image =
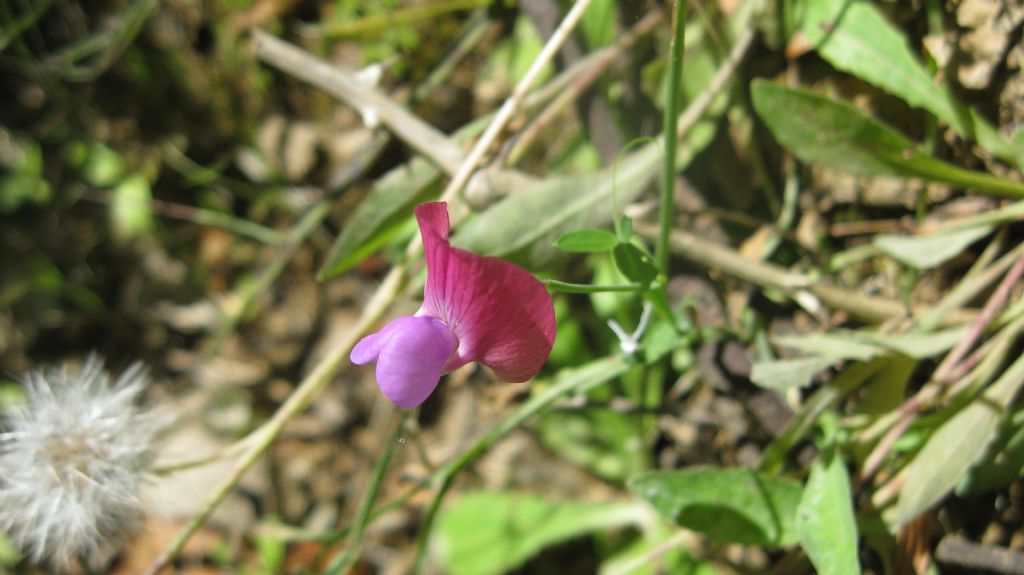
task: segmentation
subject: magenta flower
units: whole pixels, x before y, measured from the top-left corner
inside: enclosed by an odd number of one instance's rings
[[[525,381],[535,376],[550,354],[555,339],[556,325],[551,297],[542,283],[522,268],[496,258],[477,255],[451,246],[448,241],[449,223],[446,202],[435,202],[417,206],[415,211],[424,245],[427,273],[423,304],[414,315],[394,319],[381,330],[362,339],[351,351],[350,360],[359,366],[376,360],[377,383],[385,395],[402,409],[420,405],[435,389],[442,375],[475,360],[491,368],[500,379],[513,382]]]

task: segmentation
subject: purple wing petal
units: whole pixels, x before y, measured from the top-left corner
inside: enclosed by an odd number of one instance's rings
[[[459,340],[458,352],[444,367],[448,371],[471,361],[478,361],[493,369],[499,378],[509,381],[524,381],[532,378],[546,361],[554,342],[556,326],[552,299],[543,284],[520,267],[496,258],[482,256],[451,247],[447,239],[449,227],[446,203],[440,202],[419,205],[415,210],[423,240],[428,270],[423,311],[446,322]]]
[[[387,398],[401,408],[415,407],[424,401],[436,388],[445,365],[457,344],[457,340],[446,325],[434,318],[409,316],[396,319],[376,335],[390,334],[377,340],[383,342],[379,347],[376,372],[378,385]],[[377,344],[373,341],[368,347]]]
[[[350,354],[350,361],[357,365],[363,365],[377,360],[377,359],[384,347],[398,328],[402,325],[401,320],[407,318],[399,318],[389,323],[382,329],[361,339],[353,348]]]

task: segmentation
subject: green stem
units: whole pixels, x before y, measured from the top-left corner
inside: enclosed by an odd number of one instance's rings
[[[581,284],[559,281],[560,280],[547,279],[542,282],[555,291],[566,293],[576,293],[580,294],[591,293],[614,292],[639,292],[644,290],[646,287],[638,283],[634,283],[618,285],[599,285]]]
[[[371,516],[371,511],[385,473],[389,466],[394,450],[394,446],[399,440],[404,430],[404,415],[397,413],[392,416],[398,418],[393,431],[388,437],[383,453],[379,459],[367,486],[355,520],[349,532],[345,551],[337,556],[323,573],[330,575],[337,575],[347,572],[359,557],[361,550],[366,527]]]
[[[554,384],[532,397],[515,412],[503,420],[457,458],[438,471],[433,477],[431,482],[434,490],[434,495],[425,514],[420,530],[415,568],[415,573],[420,574],[425,573],[427,545],[434,522],[442,500],[457,473],[476,459],[511,431],[564,395],[574,391],[582,394],[624,373],[630,366],[626,359],[620,356],[613,356],[596,360],[557,379]]]
[[[683,66],[683,56],[685,40],[685,16],[686,4],[685,0],[676,0],[673,23],[674,33],[670,50],[669,77],[666,100],[663,113],[664,121],[665,155],[664,153],[659,218],[660,231],[656,248],[657,262],[662,273],[668,275],[669,249],[669,236],[673,223],[673,194],[676,168],[675,164],[678,139],[677,132],[679,95]]]

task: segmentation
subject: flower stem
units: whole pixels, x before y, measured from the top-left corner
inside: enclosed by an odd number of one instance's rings
[[[432,477],[432,483],[434,494],[427,510],[419,533],[417,554],[414,573],[425,574],[427,545],[440,504],[456,474],[484,453],[507,434],[528,419],[553,403],[561,397],[571,392],[582,394],[619,376],[629,369],[630,363],[622,356],[610,356],[597,360],[563,375],[542,391],[534,395],[514,412],[489,431],[456,459],[447,464]]]
[[[391,416],[396,419],[393,432],[389,434],[380,457],[368,482],[354,522],[348,534],[345,551],[337,556],[323,573],[330,575],[336,575],[347,572],[359,557],[362,546],[363,537],[371,516],[371,511],[385,473],[389,466],[395,446],[405,429],[403,413],[397,412]]]
[[[548,279],[543,281],[544,284],[555,291],[566,293],[592,293],[615,292],[639,292],[644,290],[645,286],[639,283],[635,283],[612,285],[600,285],[580,284],[560,281],[558,280]]]
[[[659,222],[660,229],[656,249],[656,257],[659,269],[667,276],[669,257],[669,235],[674,221],[673,206],[673,194],[676,168],[675,167],[678,138],[677,130],[680,83],[682,75],[685,38],[685,22],[686,0],[676,0],[673,22],[673,37],[670,50],[669,75],[666,99],[663,110],[665,149],[661,187]]]

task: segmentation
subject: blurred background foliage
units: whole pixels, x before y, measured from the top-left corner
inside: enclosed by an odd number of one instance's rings
[[[540,378],[530,384],[495,384],[483,369],[459,369],[391,440],[390,411],[367,370],[345,369],[280,438],[180,554],[174,568],[183,573],[402,573],[421,568],[453,573],[915,573],[1019,572],[1024,546],[1022,302],[1024,162],[1024,8],[988,1],[708,0],[689,3],[681,83],[670,85],[672,2],[593,0],[579,26],[545,72],[457,207],[456,245],[516,261],[547,281],[556,293],[558,342]],[[411,206],[436,197],[467,149],[536,58],[572,3],[558,0],[253,0],[7,1],[0,16],[0,402],[18,402],[17,376],[30,368],[97,350],[118,367],[143,359],[158,383],[150,398],[180,414],[167,448],[169,461],[225,448],[266,421],[352,324],[414,233]],[[195,513],[231,461],[155,477],[152,517],[109,572],[140,573]],[[301,48],[309,62],[329,62],[351,85],[415,114],[406,122],[362,96],[343,96],[274,62],[256,30]],[[658,263],[657,180],[664,157],[663,110],[675,100],[683,123],[672,184],[671,264]],[[395,127],[414,121],[445,136],[439,149]],[[0,564],[18,573],[35,570],[0,538]],[[395,306],[395,315],[415,309],[420,276]]]

